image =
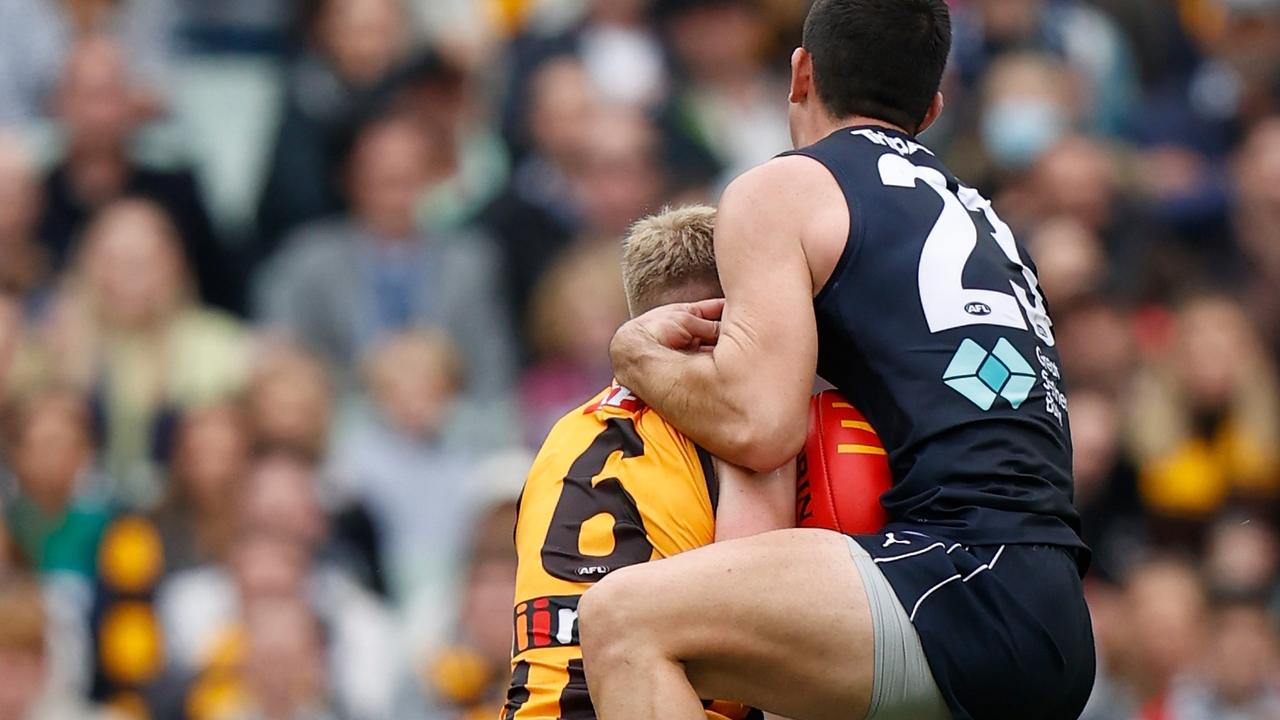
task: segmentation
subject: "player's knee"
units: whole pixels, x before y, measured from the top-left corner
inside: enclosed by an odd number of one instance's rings
[[[588,590],[579,601],[578,618],[581,643],[585,654],[596,656],[603,659],[614,648],[628,645],[631,641],[630,636],[636,633],[642,624],[636,595],[626,572],[618,571],[605,578]]]
[[[578,608],[580,631],[585,643],[587,638],[595,639],[600,636],[611,636],[615,627],[620,625],[624,622],[619,616],[624,612],[625,595],[613,580],[618,576],[614,575],[603,579],[594,585],[581,597]]]
[[[611,615],[608,598],[609,591],[597,592],[600,586],[594,586],[580,598],[578,609],[578,617],[580,641],[585,663],[597,670],[610,663],[616,638],[612,628],[618,623]]]

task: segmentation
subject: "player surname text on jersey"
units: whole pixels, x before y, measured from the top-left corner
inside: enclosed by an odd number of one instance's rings
[[[904,156],[909,156],[919,152],[924,152],[930,155],[935,155],[932,151],[916,142],[895,136],[891,136],[877,130],[866,128],[852,130],[852,134],[865,138],[879,145],[889,147]]]

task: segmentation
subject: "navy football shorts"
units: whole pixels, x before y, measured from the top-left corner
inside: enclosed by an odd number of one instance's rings
[[[1096,657],[1091,623],[1074,557],[1065,548],[1043,545],[964,546],[924,532],[897,529],[889,533],[853,537],[869,554],[892,587],[917,632],[938,688],[956,720],[1077,720],[1090,696],[1096,671]]]

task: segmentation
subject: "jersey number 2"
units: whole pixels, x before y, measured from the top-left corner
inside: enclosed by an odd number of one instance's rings
[[[644,444],[631,419],[614,418],[575,461],[564,479],[562,488],[541,553],[544,570],[553,577],[568,581],[594,583],[615,569],[649,561],[653,552],[636,502],[615,476],[595,482],[595,477],[601,473],[612,453],[621,451],[624,459],[644,455]],[[612,518],[613,551],[603,556],[584,555],[580,549],[584,524],[602,514]]]
[[[916,165],[898,154],[884,154],[878,162],[882,183],[890,187],[915,188],[920,181],[939,196],[943,203],[942,213],[924,243],[918,271],[918,285],[923,308],[931,333],[972,325],[996,325],[1027,331],[1027,321],[1036,335],[1048,346],[1056,344],[1035,273],[1022,262],[1011,230],[996,214],[989,201],[974,189],[962,186],[954,193],[948,188],[945,176],[934,168]],[[978,227],[970,213],[980,212],[990,226],[991,234],[1006,257],[1020,270],[1026,289],[1010,279],[1011,293],[993,290],[965,288],[962,280],[965,267],[978,242]]]

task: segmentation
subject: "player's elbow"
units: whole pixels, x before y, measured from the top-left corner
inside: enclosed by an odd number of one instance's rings
[[[761,413],[745,420],[732,434],[729,450],[719,456],[724,460],[756,472],[769,472],[793,460],[802,451],[807,435],[807,419],[802,415],[799,420],[782,419],[783,413],[768,415]]]

